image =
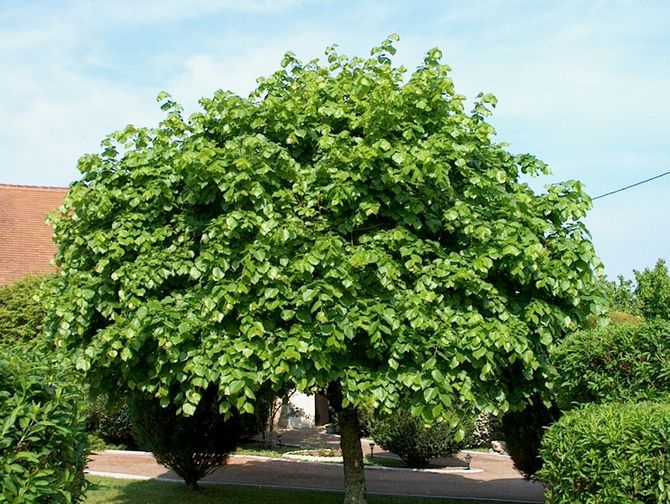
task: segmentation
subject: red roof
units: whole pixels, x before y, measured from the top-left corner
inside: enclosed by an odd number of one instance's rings
[[[57,248],[52,241],[52,230],[45,222],[47,216],[61,205],[68,190],[68,188],[9,185],[0,183],[0,285],[11,283],[29,274],[42,274],[54,271],[51,261]]]

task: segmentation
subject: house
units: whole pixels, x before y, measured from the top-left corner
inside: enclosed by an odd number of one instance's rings
[[[51,261],[57,248],[52,240],[52,230],[46,223],[47,216],[61,205],[67,192],[68,188],[56,187],[24,186],[17,185],[0,184],[0,285],[5,285],[18,280],[27,275],[38,275],[56,271]]]

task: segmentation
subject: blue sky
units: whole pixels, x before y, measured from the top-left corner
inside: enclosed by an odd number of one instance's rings
[[[305,60],[320,55],[325,47],[336,42],[343,53],[362,56],[393,31],[401,35],[396,61],[413,70],[430,47],[442,48],[459,92],[473,97],[480,91],[493,92],[500,100],[492,120],[500,141],[509,142],[511,152],[531,152],[550,164],[554,175],[538,182],[537,188],[550,181],[580,179],[593,196],[670,170],[670,2],[660,1],[445,1],[190,0],[101,1],[3,1],[0,14],[0,183],[66,186],[77,177],[76,161],[81,154],[96,151],[103,136],[129,123],[154,126],[162,115],[154,99],[160,90],[168,91],[190,111],[197,110],[197,99],[222,88],[246,95],[254,86],[255,78],[275,71],[283,53],[289,49]],[[597,250],[610,277],[651,266],[660,256],[670,260],[670,176],[596,202],[587,220]]]

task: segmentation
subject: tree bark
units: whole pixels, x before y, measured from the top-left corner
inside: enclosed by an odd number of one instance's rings
[[[185,479],[185,483],[186,487],[189,491],[198,491],[199,489],[198,480],[193,478],[187,478],[189,479]]]
[[[343,457],[345,487],[344,504],[367,504],[365,479],[362,450],[360,440],[360,431],[357,412],[354,408],[344,408],[339,411],[340,440]]]

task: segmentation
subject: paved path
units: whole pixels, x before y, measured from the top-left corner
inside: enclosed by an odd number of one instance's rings
[[[370,493],[398,495],[509,500],[517,502],[544,502],[544,492],[541,485],[524,481],[513,468],[509,457],[479,453],[472,453],[472,467],[483,471],[470,473],[438,474],[407,470],[366,468],[367,487]],[[206,478],[207,482],[322,490],[343,491],[343,477],[342,466],[335,464],[287,461],[280,459],[268,459],[257,457],[233,456],[225,469],[217,471]],[[94,474],[124,477],[179,479],[177,475],[157,463],[152,455],[136,452],[106,451],[93,455],[87,469]]]

